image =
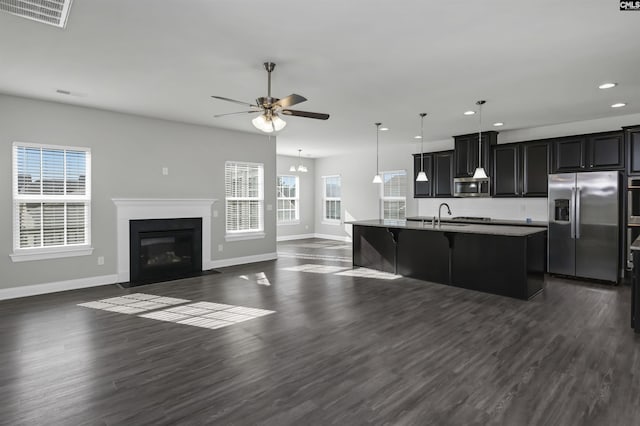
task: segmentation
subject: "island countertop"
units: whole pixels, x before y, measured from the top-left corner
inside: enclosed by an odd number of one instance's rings
[[[440,225],[435,224],[435,227],[429,222],[422,223],[417,221],[395,220],[385,220],[373,219],[371,220],[350,221],[345,223],[360,226],[365,226],[389,228],[406,229],[427,231],[448,232],[474,234],[492,235],[499,236],[525,237],[531,235],[547,231],[546,227],[522,226],[490,225],[463,223],[456,223],[444,222]]]
[[[490,220],[482,220],[470,218],[459,218],[443,217],[441,219],[442,223],[467,223],[489,225],[525,226],[532,227],[548,227],[548,222],[544,221],[536,221],[516,220],[486,218]],[[408,221],[423,221],[431,223],[433,216],[414,216],[405,218]]]

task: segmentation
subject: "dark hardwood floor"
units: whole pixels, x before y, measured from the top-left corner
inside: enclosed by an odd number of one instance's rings
[[[640,423],[640,340],[629,327],[629,289],[547,278],[543,294],[528,302],[404,278],[338,275],[351,269],[349,245],[323,240],[301,240],[279,244],[279,260],[221,269],[222,273],[126,289],[114,285],[0,302],[0,425],[160,425],[187,424],[351,425],[370,424],[409,425],[636,425]],[[141,293],[265,309],[277,312],[215,330],[76,306],[81,303],[135,293]]]

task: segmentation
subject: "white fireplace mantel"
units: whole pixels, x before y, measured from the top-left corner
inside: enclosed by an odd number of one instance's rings
[[[113,201],[117,209],[117,252],[118,282],[128,282],[130,278],[130,245],[129,220],[148,219],[193,218],[202,218],[202,262],[203,270],[208,269],[211,262],[211,208],[216,199],[144,199],[114,198]]]

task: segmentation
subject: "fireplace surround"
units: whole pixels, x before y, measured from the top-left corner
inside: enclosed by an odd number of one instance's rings
[[[130,221],[144,219],[202,218],[202,243],[201,270],[207,270],[213,268],[211,257],[211,242],[212,238],[211,225],[211,212],[212,206],[216,199],[144,199],[118,198],[112,200],[116,206],[117,220],[117,260],[118,282],[124,283],[130,281]]]

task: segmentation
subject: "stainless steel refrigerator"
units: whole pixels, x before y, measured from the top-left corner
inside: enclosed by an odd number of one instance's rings
[[[619,172],[556,173],[549,176],[548,198],[549,206],[548,250],[548,272],[557,274],[617,282],[619,274],[619,231],[620,177]]]

